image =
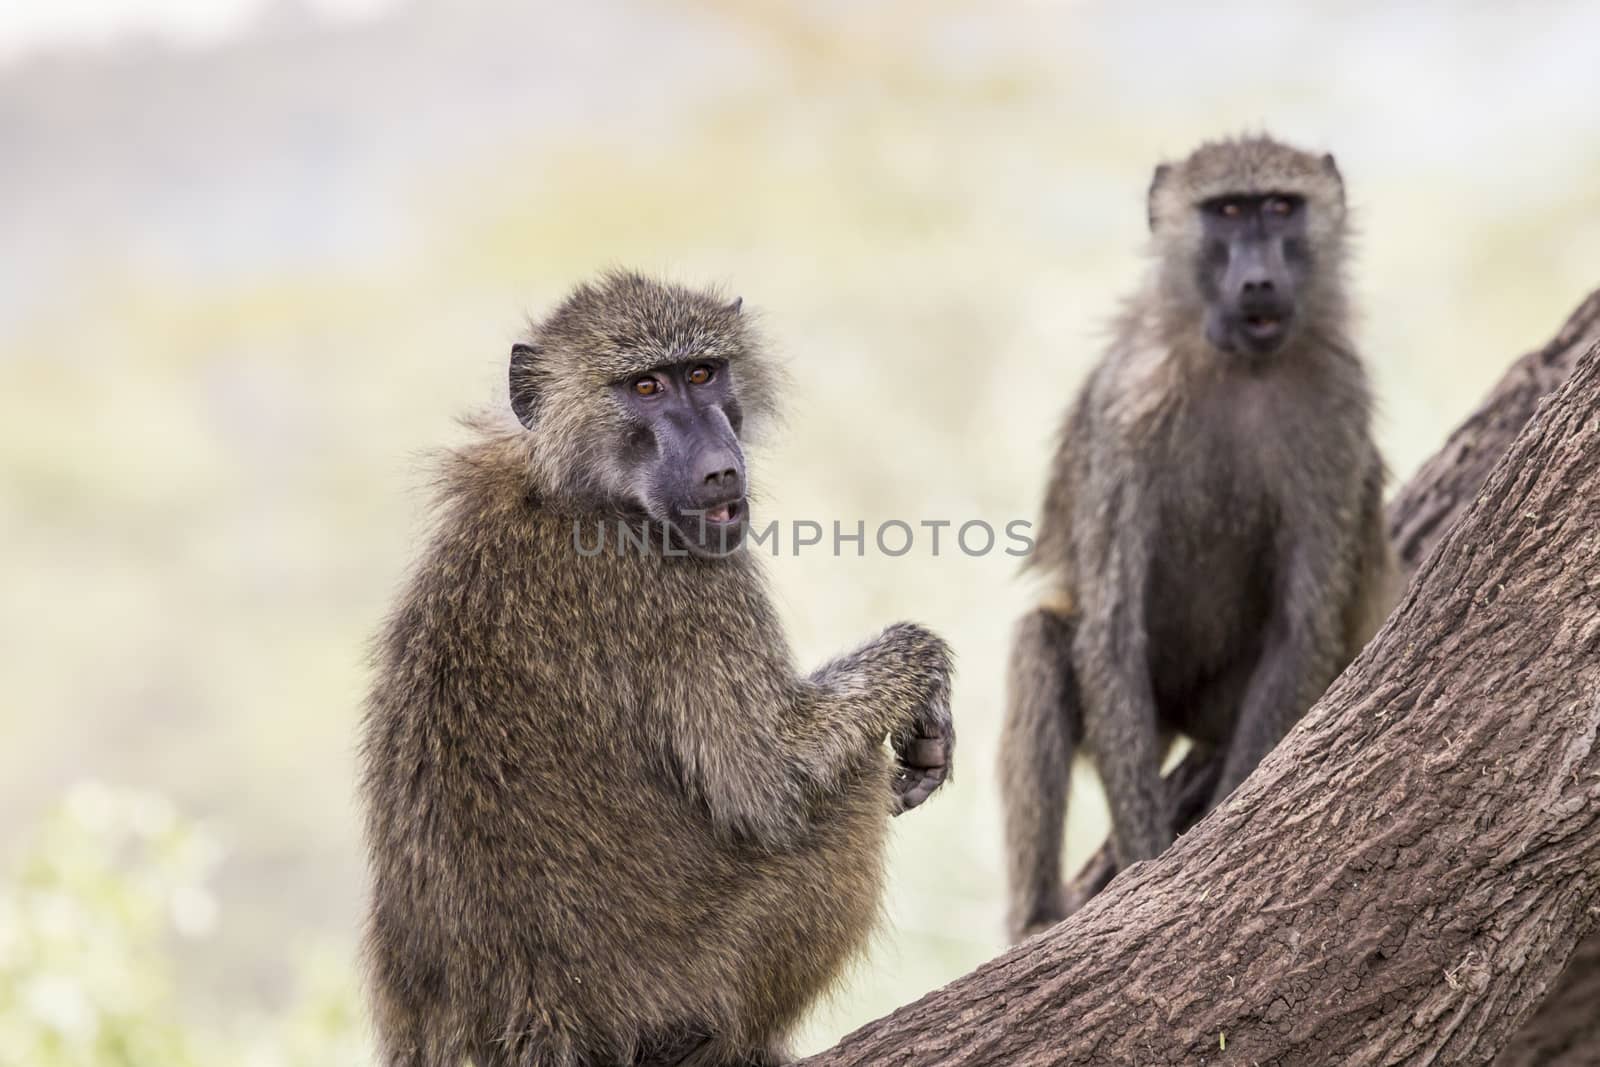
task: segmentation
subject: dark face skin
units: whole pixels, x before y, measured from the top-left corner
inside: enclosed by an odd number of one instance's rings
[[[1277,351],[1290,336],[1295,320],[1297,296],[1310,275],[1311,263],[1303,199],[1295,196],[1270,194],[1261,196],[1229,196],[1207,201],[1199,207],[1205,237],[1198,265],[1198,282],[1206,300],[1205,333],[1208,341],[1223,351],[1255,359]]]
[[[701,360],[661,366],[612,384],[612,390],[632,424],[621,459],[633,472],[633,483],[641,505],[652,518],[668,522],[682,545],[698,556],[722,556],[740,547],[747,527],[748,511],[745,465],[737,436],[743,420],[725,361]]]

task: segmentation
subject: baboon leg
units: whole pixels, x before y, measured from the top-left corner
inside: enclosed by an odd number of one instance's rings
[[[575,1062],[571,1057],[559,1054],[548,1048],[522,1042],[493,1041],[479,1044],[473,1053],[470,1062],[473,1067],[551,1067],[555,1064],[571,1064]],[[455,1067],[463,1061],[455,1060],[448,1067]]]
[[[1082,731],[1081,712],[1071,665],[1072,624],[1061,615],[1048,609],[1037,609],[1020,620],[1015,633],[1008,674],[1008,704],[1000,742],[999,774],[1004,805],[1009,894],[1008,933],[1014,942],[1057,923],[1067,914],[1062,885],[1061,854],[1071,761]]]
[[[421,1006],[401,1001],[392,995],[380,995],[376,1006],[384,1023],[378,1031],[374,1062],[382,1067],[459,1067],[469,1057],[469,1048],[452,1035],[443,1032],[436,1019]],[[479,1067],[498,1067],[498,1060],[478,1060]]]
[[[645,1067],[734,1067],[777,1067],[789,1061],[789,1057],[775,1048],[752,1050],[746,1047],[734,1048],[721,1039],[714,1037],[701,1040],[684,1054],[681,1047],[670,1058],[645,1060]]]
[[[472,1067],[520,1067],[510,1056],[507,1049],[503,1045],[486,1043],[478,1046],[473,1053],[471,1059]]]
[[[430,1051],[411,1049],[400,1052],[387,1052],[380,1054],[379,1062],[385,1067],[456,1067],[467,1062],[467,1052],[458,1047]],[[481,1067],[499,1067],[503,1061],[499,1059],[479,1059],[474,1056],[474,1063]]]
[[[472,1067],[600,1067],[600,1063],[611,1064],[612,1060],[597,1060],[593,1056],[577,1051],[566,1033],[550,1027],[533,1012],[530,1000],[528,1012],[515,1012],[503,1023],[478,1036],[473,1048],[470,1061]],[[463,1067],[463,1060],[458,1056],[441,1062],[441,1067]]]

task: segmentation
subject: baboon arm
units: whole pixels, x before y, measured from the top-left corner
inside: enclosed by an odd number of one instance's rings
[[[742,694],[748,705],[741,716],[750,726],[735,740],[709,734],[707,723],[726,720],[715,716],[692,716],[669,734],[673,761],[688,786],[708,807],[713,824],[731,838],[781,848],[796,841],[886,740],[936,736],[949,740],[949,652],[943,641],[920,627],[901,624],[811,674],[760,694]]]
[[[1007,705],[1000,738],[998,774],[1005,816],[1004,825],[1010,894],[1007,923],[1011,939],[1019,940],[1062,919],[1067,914],[1061,880],[1061,851],[1072,757],[1082,729],[1080,697],[1070,667],[1073,623],[1061,613],[1040,607],[1020,620],[1015,630],[1007,678]]]
[[[923,775],[907,781],[899,800],[902,809],[916,805],[941,784],[948,772],[954,737],[949,707],[950,651],[943,640],[919,626],[898,623],[855,651],[835,659],[799,683],[794,713],[788,718],[784,741],[800,767],[807,768],[812,787],[835,788],[841,775],[858,767],[863,747],[869,752],[889,738],[904,766]]]
[[[1102,778],[1110,810],[1114,847],[1123,866],[1155,857],[1171,843],[1173,833],[1165,818],[1165,800],[1160,774],[1161,745],[1154,698],[1149,679],[1142,632],[1137,633],[1119,611],[1107,618],[1083,621],[1074,640],[1074,661],[1084,705],[1084,738]]]
[[[786,693],[771,690],[743,695],[745,707],[727,712],[687,715],[669,729],[652,731],[666,740],[668,763],[688,793],[705,807],[713,829],[730,844],[751,844],[782,849],[798,840],[808,826],[809,817],[800,774],[793,766],[777,723],[781,721]],[[743,720],[750,724],[736,735],[728,736],[718,725]]]
[[[1144,596],[1150,568],[1144,538],[1153,527],[1136,487],[1125,481],[1114,489],[1106,508],[1109,521],[1080,524],[1079,561],[1081,617],[1072,641],[1072,660],[1084,709],[1084,737],[1102,777],[1110,808],[1113,841],[1123,865],[1155,857],[1171,843],[1173,832],[1165,817],[1165,799],[1160,774],[1161,745],[1154,696],[1149,674]]]
[[[1252,771],[1326,689],[1337,671],[1346,639],[1342,604],[1326,591],[1338,588],[1337,574],[1349,546],[1330,530],[1319,530],[1316,537],[1302,539],[1282,553],[1284,584],[1276,600],[1263,651],[1247,686],[1237,726],[1227,750],[1212,806],[1224,800]]]

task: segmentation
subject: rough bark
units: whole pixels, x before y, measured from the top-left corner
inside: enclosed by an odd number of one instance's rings
[[[1494,1062],[1495,1067],[1594,1067],[1600,1063],[1600,933],[1594,933],[1580,944],[1559,980],[1535,1013],[1522,1025]]]
[[[1397,496],[1394,526],[1422,565],[1401,604],[1377,638],[1249,780],[1160,859],[1129,870],[1066,922],[806,1061],[816,1067],[961,1064],[1180,1063],[1303,1064],[1486,1063],[1528,1016],[1582,1009],[1587,970],[1562,971],[1580,941],[1600,920],[1600,399],[1600,345],[1527,423],[1473,500],[1482,444],[1435,458],[1439,491]],[[1547,1030],[1552,1045],[1514,1062],[1543,1063],[1578,1047]],[[1534,408],[1536,384],[1508,392]],[[1531,370],[1558,378],[1555,353]],[[1600,315],[1594,297],[1579,314]],[[1491,427],[1508,422],[1480,411]]]
[[[1531,417],[1540,402],[1571,374],[1579,355],[1600,339],[1600,291],[1594,292],[1573,313],[1554,338],[1541,349],[1526,354],[1513,365],[1472,415],[1453,432],[1442,449],[1423,465],[1391,501],[1388,513],[1391,539],[1402,567],[1411,575],[1480,488],[1495,461]],[[1597,931],[1580,946],[1538,1011],[1519,1029],[1495,1061],[1495,1067],[1593,1067],[1600,1064],[1600,935]]]

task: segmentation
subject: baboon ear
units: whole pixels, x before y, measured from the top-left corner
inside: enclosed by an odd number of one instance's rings
[[[1328,153],[1323,155],[1321,163],[1325,171],[1335,182],[1339,191],[1339,201],[1342,206],[1344,199],[1344,185],[1342,177],[1333,154]]]
[[[725,309],[729,314],[737,315],[741,312],[743,301],[742,295],[729,302]]]
[[[1159,190],[1171,174],[1171,164],[1162,163],[1155,168],[1147,197],[1147,217],[1150,230],[1154,232],[1156,225],[1156,201]]]
[[[525,343],[517,343],[511,350],[509,370],[509,390],[512,409],[521,423],[527,428],[533,428],[539,400],[534,364],[540,352],[537,346]]]

